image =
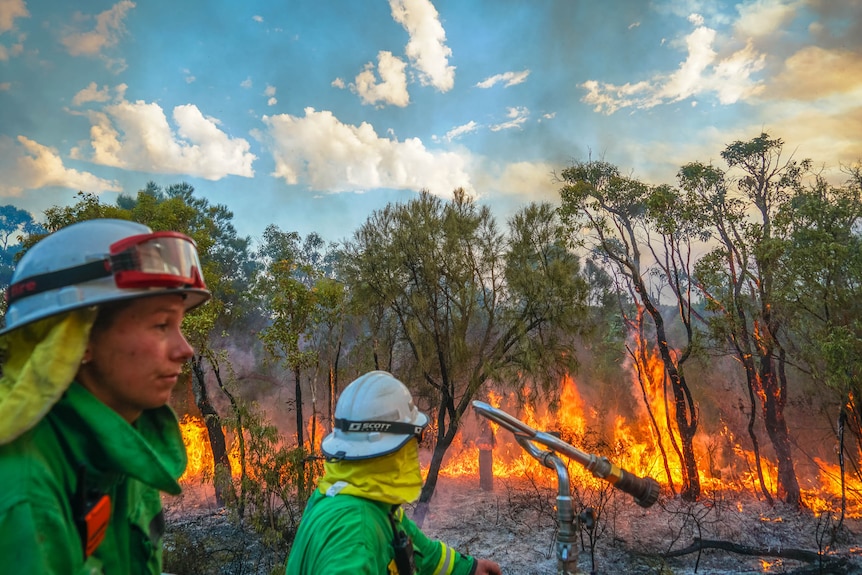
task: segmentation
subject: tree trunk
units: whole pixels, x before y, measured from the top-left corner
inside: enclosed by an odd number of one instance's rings
[[[801,494],[794,468],[790,441],[787,427],[783,412],[783,400],[775,374],[772,368],[772,361],[768,358],[762,358],[761,369],[762,397],[762,405],[765,427],[776,455],[778,471],[777,497],[786,503],[796,506],[801,506]]]
[[[445,382],[441,388],[442,394],[437,415],[437,434],[436,441],[425,482],[422,488],[416,509],[414,513],[414,520],[421,529],[426,517],[431,499],[435,491],[440,469],[442,468],[442,462],[446,452],[451,445],[458,430],[459,417],[452,400],[451,388]],[[446,425],[447,413],[449,417],[449,426]],[[448,380],[444,373],[444,381]]]
[[[236,422],[236,439],[239,451],[240,479],[240,492],[237,502],[237,512],[240,519],[244,517],[246,490],[246,481],[247,473],[245,439],[243,432],[244,424],[241,410],[235,398],[225,385],[221,377],[219,363],[210,355],[210,364],[220,390],[229,400]],[[235,497],[232,470],[229,466],[222,470],[222,474],[218,475],[219,467],[215,479],[218,491],[220,485],[222,489],[231,489],[231,495]]]
[[[643,400],[652,431],[655,435],[655,442],[658,447],[664,467],[664,472],[670,492],[676,495],[676,487],[673,480],[662,435],[661,429],[655,417],[655,412],[650,401],[650,396],[647,386],[649,379],[647,372],[647,366],[649,366],[649,357],[647,353],[647,340],[644,334],[644,306],[638,303],[636,318],[631,324],[637,336],[634,350],[626,343],[626,350],[634,362],[635,369]],[[669,440],[676,446],[671,432]],[[667,403],[667,393],[665,393],[665,403]],[[670,422],[668,422],[668,430],[670,430]],[[667,386],[662,385],[663,389]]]
[[[629,354],[633,357],[638,381],[644,404],[658,448],[661,454],[669,487],[672,493],[676,496],[676,488],[670,468],[667,453],[663,441],[661,430],[655,417],[648,392],[646,367],[648,366],[648,361],[646,340],[643,334],[643,306],[638,305],[638,315],[637,313],[638,339],[635,350],[628,349]]]
[[[747,430],[752,443],[757,473],[761,491],[769,504],[773,504],[773,499],[767,488],[763,472],[761,454],[760,455],[759,440],[755,428],[757,408],[755,391],[757,378],[750,355],[738,353],[745,369],[747,385],[749,392],[750,409]]]
[[[336,400],[338,396],[338,368],[342,344],[341,338],[339,339],[334,358],[330,367],[329,388],[329,405],[328,414],[331,430],[334,420],[334,416],[336,404]]]
[[[204,419],[207,430],[215,467],[213,475],[217,476],[225,470],[230,474],[230,466],[227,454],[225,436],[218,413],[210,402],[206,388],[202,362],[203,357],[195,354],[192,358],[192,368],[193,372],[192,385],[196,403]],[[224,486],[215,480],[215,494],[217,506],[223,507],[225,503]]]
[[[300,378],[301,372],[299,367],[294,367],[295,389],[296,424],[297,447],[302,448],[304,444],[304,430],[303,407],[302,397],[301,376]]]
[[[446,434],[443,441],[438,442],[435,446],[426,479],[421,491],[414,513],[414,521],[421,529],[428,512],[430,501],[433,496],[439,476],[439,472],[442,467],[442,462],[446,452],[453,440],[456,429],[450,426],[450,432]]]
[[[641,285],[640,295],[644,298],[644,304],[655,325],[657,346],[668,376],[670,380],[674,398],[675,416],[682,446],[683,462],[683,484],[681,490],[681,496],[684,500],[691,501],[697,500],[701,494],[698,469],[693,446],[693,441],[698,425],[698,417],[689,388],[684,377],[679,370],[671,354],[667,341],[663,319],[660,313],[645,296],[646,292],[645,287]]]
[[[479,435],[476,442],[478,449],[478,457],[479,479],[480,488],[484,491],[493,491],[494,487],[493,454],[493,449],[496,442],[494,433],[489,422],[486,418],[481,417],[479,423]]]
[[[838,529],[843,525],[845,517],[847,504],[846,489],[846,469],[844,453],[845,447],[844,438],[844,434],[846,419],[846,397],[845,402],[841,407],[837,423],[838,453],[841,487],[841,507],[840,518],[838,522]]]

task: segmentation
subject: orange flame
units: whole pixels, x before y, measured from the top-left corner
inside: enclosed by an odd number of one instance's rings
[[[669,483],[660,446],[667,457],[671,480],[678,487],[681,483],[681,463],[674,445],[673,426],[673,403],[663,401],[664,372],[656,355],[645,354],[647,361],[639,368],[655,420],[655,424],[648,418],[645,409],[631,421],[620,415],[615,416],[587,409],[575,382],[570,376],[561,381],[559,407],[553,412],[546,408],[518,407],[516,393],[504,394],[494,390],[487,392],[488,403],[513,415],[536,430],[558,433],[561,439],[585,452],[607,457],[617,465],[637,475],[652,477],[667,488]],[[556,481],[555,471],[545,467],[521,448],[512,434],[486,419],[476,416],[481,430],[471,433],[470,425],[463,425],[449,449],[439,475],[446,477],[479,477],[479,450],[490,456],[493,476],[499,478],[530,478],[539,485],[554,486]],[[695,438],[695,451],[699,464],[701,487],[704,495],[726,490],[759,494],[760,488],[753,451],[744,448],[724,422],[720,430],[711,434],[702,430]],[[847,517],[862,517],[862,480],[847,472],[842,485],[839,465],[813,457],[818,476],[801,481],[803,503],[815,513],[832,512],[840,508],[843,488]],[[180,482],[211,479],[213,472],[213,458],[206,426],[201,418],[187,415],[179,422],[188,455],[188,466]],[[581,466],[569,465],[572,487],[595,488],[602,484]],[[326,432],[320,420],[315,417],[307,423],[306,436],[317,451]],[[767,488],[772,492],[777,484],[777,468],[774,462],[761,456],[761,466]],[[232,475],[237,479],[240,475],[239,445],[234,437],[228,454]],[[633,382],[638,397],[644,397],[635,371]],[[862,454],[856,454],[861,465]]]
[[[180,427],[187,454],[188,463],[185,471],[178,481],[182,483],[189,483],[195,480],[200,480],[213,477],[214,461],[207,428],[202,418],[187,414],[180,420]],[[239,445],[234,444],[228,454],[228,458],[231,468],[232,477],[240,477]]]
[[[488,393],[489,404],[511,414],[538,431],[556,431],[563,440],[583,451],[606,456],[619,466],[638,475],[652,477],[667,488],[668,481],[659,445],[664,447],[672,479],[678,488],[682,480],[680,460],[669,428],[675,429],[672,403],[663,400],[664,371],[660,359],[648,354],[646,365],[640,367],[656,423],[652,425],[644,410],[634,422],[618,415],[609,430],[601,431],[602,415],[587,411],[576,384],[570,376],[561,381],[559,410],[552,414],[548,409],[518,408],[515,394]],[[709,434],[701,429],[694,441],[702,491],[706,495],[723,490],[760,494],[760,488],[754,453],[742,447],[724,423],[718,433]],[[550,486],[557,479],[554,470],[545,467],[524,451],[511,434],[490,422],[493,435],[493,476],[499,478],[530,478]],[[820,475],[802,490],[803,503],[816,514],[840,509],[841,493],[840,471],[837,465],[814,458]],[[479,477],[479,450],[492,448],[484,442],[471,437],[467,427],[462,427],[449,450],[439,475],[447,477]],[[847,517],[862,517],[862,480],[847,473],[844,482]],[[598,481],[579,465],[569,465],[572,487],[595,487]],[[777,465],[762,455],[761,466],[767,488],[772,492],[777,484]],[[636,379],[638,398],[643,396]]]
[[[202,418],[187,414],[180,420],[180,427],[187,454],[188,463],[185,471],[178,482],[186,484],[196,481],[208,480],[212,478],[214,470],[214,461],[208,431]],[[227,453],[232,477],[237,478],[241,477],[242,471],[239,441],[234,436]],[[306,430],[307,437],[310,442],[314,437],[314,445],[317,452],[325,433],[324,428],[318,418],[314,418],[308,422]],[[227,429],[223,429],[227,440],[232,436]],[[249,470],[253,476],[255,470]]]

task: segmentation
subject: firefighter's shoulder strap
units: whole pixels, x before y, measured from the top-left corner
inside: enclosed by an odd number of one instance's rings
[[[76,460],[68,439],[49,417],[55,432],[69,460],[75,462],[75,490],[71,497],[71,505],[74,521],[80,537],[84,561],[92,555],[104,539],[111,516],[111,501],[108,494],[98,490],[87,483],[87,466],[84,462]]]
[[[104,539],[111,516],[111,501],[108,494],[88,488],[86,477],[86,467],[83,463],[79,463],[77,469],[77,487],[73,496],[72,505],[74,519],[80,535],[85,560],[92,555]]]
[[[414,553],[413,544],[409,537],[400,526],[400,520],[403,516],[404,512],[399,505],[393,505],[388,515],[392,526],[393,534],[394,561],[400,575],[414,575],[415,571]]]

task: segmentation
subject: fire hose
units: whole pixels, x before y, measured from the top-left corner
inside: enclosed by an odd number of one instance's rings
[[[524,450],[545,466],[555,470],[558,480],[557,513],[558,526],[557,543],[558,575],[577,574],[577,531],[568,470],[558,453],[578,462],[596,477],[606,481],[616,488],[632,496],[637,504],[645,508],[652,506],[658,499],[660,488],[658,483],[650,477],[640,477],[613,464],[608,459],[584,452],[550,433],[538,431],[511,415],[484,402],[475,400],[471,404],[478,413],[511,432]],[[551,450],[546,451],[539,448],[536,444],[542,444]]]

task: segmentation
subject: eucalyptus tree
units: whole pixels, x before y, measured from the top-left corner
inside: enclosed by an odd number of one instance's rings
[[[312,433],[317,429],[317,378],[323,369],[321,361],[326,360],[327,385],[330,395],[337,382],[337,365],[341,352],[345,295],[344,287],[334,276],[334,260],[338,255],[337,244],[327,243],[316,233],[310,233],[303,239],[298,232],[285,232],[274,224],[266,227],[256,255],[261,267],[256,276],[254,292],[267,322],[258,334],[268,354],[283,363],[293,375],[294,389],[292,400],[294,404],[297,446],[304,447],[306,419],[304,410],[305,400],[303,378],[308,379],[312,408]]]
[[[780,272],[787,243],[775,221],[777,213],[801,188],[802,175],[810,168],[810,160],[782,159],[783,141],[764,133],[748,141],[734,141],[720,153],[729,168],[739,175],[729,179],[727,189],[715,188],[702,198],[701,209],[711,216],[718,245],[699,262],[696,272],[700,287],[717,313],[710,321],[716,333],[735,342],[737,355],[742,361],[749,384],[760,405],[766,431],[776,455],[778,471],[777,497],[783,501],[795,505],[801,505],[801,493],[794,466],[791,444],[784,412],[788,400],[787,351],[781,341],[786,335],[785,316],[780,305]],[[719,176],[699,164],[690,164],[681,171],[683,187],[710,189],[711,184],[702,180]]]
[[[45,232],[38,223],[34,221],[33,215],[29,212],[11,205],[0,206],[0,249],[5,254],[11,250],[16,246],[20,246],[22,237],[31,234],[44,234]]]
[[[814,380],[835,397],[839,410],[836,433],[839,441],[838,457],[843,476],[845,469],[845,452],[852,454],[862,453],[862,321],[862,238],[862,175],[858,166],[851,170],[851,178],[841,186],[830,185],[822,176],[815,178],[814,184],[798,193],[779,209],[774,222],[788,242],[776,274],[777,293],[792,336],[786,344],[790,354],[800,361]],[[856,440],[856,450],[850,450],[844,440],[843,431],[848,426]],[[856,476],[862,475],[862,470],[855,468]]]
[[[347,298],[345,286],[337,276],[336,269],[341,252],[336,242],[325,242],[319,234],[312,232],[307,235],[296,253],[300,264],[297,268],[298,279],[312,291],[314,302],[309,329],[305,337],[307,348],[315,350],[315,358],[309,387],[312,397],[312,433],[316,432],[317,428],[318,405],[317,396],[321,372],[325,371],[326,387],[326,416],[330,422],[334,415],[335,399],[338,393],[339,365],[343,349],[348,311],[346,306]],[[313,445],[318,438],[311,437]]]
[[[578,162],[562,171],[561,204],[559,211],[568,230],[568,237],[573,247],[586,250],[599,262],[604,263],[620,282],[621,295],[630,297],[636,309],[635,315],[629,318],[630,335],[638,336],[635,347],[644,345],[644,310],[652,323],[654,340],[673,394],[673,413],[679,437],[679,447],[672,432],[670,436],[681,459],[683,485],[681,496],[692,501],[700,496],[700,482],[693,442],[698,426],[698,412],[683,369],[684,362],[690,357],[693,341],[691,322],[691,294],[688,283],[691,246],[697,235],[694,227],[684,225],[674,213],[683,208],[673,190],[666,186],[654,188],[632,178],[622,176],[616,166],[603,161]],[[672,346],[662,309],[660,294],[654,290],[656,285],[669,286],[680,319],[685,327],[685,337]],[[645,397],[655,433],[659,432],[649,399]],[[642,348],[630,350],[633,356],[646,353]],[[658,446],[663,446],[659,435]]]
[[[342,266],[344,279],[353,302],[362,302],[366,309],[387,310],[397,322],[397,339],[392,349],[396,373],[412,387],[417,398],[431,403],[434,450],[416,514],[420,524],[434,491],[444,456],[454,439],[469,403],[489,381],[512,381],[518,373],[527,374],[537,383],[559,383],[561,374],[573,367],[572,335],[578,328],[583,313],[587,287],[579,272],[579,262],[559,238],[558,223],[553,209],[547,204],[529,204],[510,220],[508,233],[501,232],[487,207],[478,207],[463,189],[457,189],[449,202],[422,191],[415,199],[376,210],[345,245]],[[386,315],[380,312],[381,325],[386,325]]]
[[[348,311],[347,306],[347,292],[343,283],[338,279],[327,277],[322,277],[316,282],[315,291],[317,303],[314,321],[317,327],[313,335],[313,344],[319,351],[321,357],[326,358],[327,385],[326,414],[329,421],[333,421],[334,415],[335,401],[339,391],[339,366],[343,352]]]
[[[315,302],[311,284],[314,276],[314,267],[301,259],[301,238],[297,232],[285,232],[272,223],[264,231],[262,244],[258,250],[258,258],[265,263],[255,281],[255,293],[260,296],[269,323],[260,331],[259,336],[269,354],[285,364],[294,377],[294,403],[297,447],[302,448],[305,444],[304,436],[303,389],[301,378],[304,369],[313,365],[317,360],[316,351],[305,345],[304,339],[311,328]]]
[[[755,466],[761,492],[768,501],[772,501],[763,469],[759,436],[756,427],[758,408],[757,398],[758,380],[754,334],[748,318],[752,315],[749,278],[746,272],[746,262],[750,259],[749,246],[740,241],[740,228],[747,216],[747,205],[739,198],[729,194],[726,172],[714,166],[693,162],[683,166],[678,173],[679,186],[686,192],[686,201],[693,209],[688,212],[689,221],[709,233],[712,246],[696,263],[694,284],[706,303],[704,321],[716,342],[726,342],[743,368],[749,404],[747,431],[752,444]]]

